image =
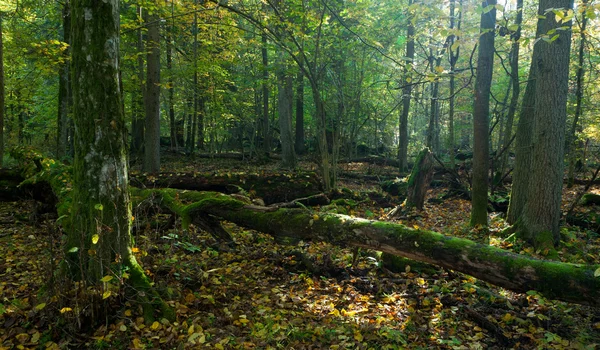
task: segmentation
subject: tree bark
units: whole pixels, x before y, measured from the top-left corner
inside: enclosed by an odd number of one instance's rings
[[[351,246],[376,250],[462,272],[498,286],[518,292],[537,291],[549,298],[587,305],[600,306],[600,279],[594,276],[594,271],[599,267],[540,260],[460,238],[445,236],[432,231],[412,229],[402,225],[358,218],[336,214],[315,214],[302,209],[282,209],[262,207],[242,202],[225,195],[207,192],[203,193],[183,192],[172,190],[133,190],[133,195],[138,201],[153,195],[160,200],[162,204],[185,218],[212,215],[250,229],[254,229],[278,237],[327,242],[338,246]],[[186,205],[182,201],[193,202]]]
[[[583,95],[585,70],[584,65],[585,56],[584,56],[587,37],[586,31],[588,19],[587,11],[588,5],[588,0],[582,0],[582,17],[579,31],[581,36],[578,51],[578,61],[576,77],[576,90],[575,94],[576,100],[576,108],[572,124],[568,136],[566,146],[566,153],[568,160],[569,167],[568,168],[567,185],[569,188],[573,186],[575,176],[576,150],[576,133],[581,131],[579,125],[579,119],[582,114]]]
[[[103,287],[102,277],[118,275],[127,270],[130,276],[128,281],[133,286],[138,298],[146,302],[157,296],[143,270],[132,253],[131,220],[131,207],[128,183],[126,145],[127,135],[121,99],[119,76],[119,0],[96,1],[92,0],[73,1],[72,8],[72,31],[73,35],[72,58],[75,135],[75,151],[70,212],[66,213],[69,207],[64,203],[60,206],[68,218],[70,224],[67,230],[65,271],[72,280],[80,280],[90,286]],[[63,196],[69,191],[61,191]],[[61,186],[63,181],[57,181]]]
[[[270,131],[269,118],[269,87],[268,81],[269,77],[268,66],[268,61],[267,38],[266,34],[262,34],[262,46],[261,50],[262,58],[262,66],[263,78],[262,85],[262,99],[263,97],[262,106],[263,106],[261,118],[261,132],[263,140],[262,141],[262,149],[264,154],[268,155],[271,149]]]
[[[508,112],[504,130],[504,137],[502,141],[500,149],[504,149],[504,153],[501,155],[500,164],[498,168],[498,175],[495,177],[500,181],[508,165],[508,159],[509,153],[508,148],[513,138],[513,129],[514,119],[517,109],[520,92],[519,69],[519,62],[520,42],[523,13],[523,0],[517,0],[517,15],[515,21],[517,28],[515,32],[511,34],[511,42],[512,40],[510,55],[512,93]]]
[[[537,66],[536,87],[534,110],[533,147],[532,160],[527,193],[528,201],[522,213],[519,229],[525,238],[537,247],[549,247],[560,242],[560,234],[559,223],[561,215],[561,204],[564,164],[563,164],[566,124],[566,111],[568,91],[569,62],[571,41],[571,21],[559,24],[557,15],[546,9],[572,9],[572,0],[541,0],[539,7],[538,25],[548,41],[539,39],[534,47],[534,56],[538,58],[532,62]],[[559,30],[553,35],[545,34],[559,27],[567,27],[567,30]],[[535,55],[536,50],[540,55]]]
[[[406,58],[403,73],[404,77],[403,81],[404,85],[402,88],[402,99],[403,105],[399,121],[399,146],[398,153],[399,171],[404,173],[408,168],[408,143],[409,139],[408,130],[408,116],[410,111],[410,107],[412,88],[410,71],[412,67],[415,52],[414,39],[415,30],[413,22],[414,15],[411,11],[411,6],[414,2],[413,0],[409,0],[408,6],[406,48]]]
[[[305,145],[304,122],[304,75],[301,69],[298,73],[297,77],[296,98],[295,96],[296,103],[296,107],[295,114],[296,118],[295,123],[295,150],[298,155],[301,155],[305,153]]]
[[[475,94],[473,120],[474,133],[472,191],[472,207],[470,221],[471,226],[480,225],[487,226],[488,183],[489,179],[489,103],[493,70],[495,26],[496,16],[496,0],[488,0],[482,2],[483,11],[481,15],[480,34],[477,69],[477,75],[475,85]]]
[[[138,89],[134,89],[134,93],[132,93],[132,125],[131,123],[132,134],[130,150],[133,158],[134,157],[142,159],[144,148],[145,120],[145,93],[144,60],[143,56],[144,48],[144,40],[141,28],[137,30],[137,79]],[[144,17],[142,7],[138,6],[137,9],[137,13],[139,21],[138,25],[142,26]]]
[[[283,71],[279,73],[278,100],[279,123],[280,133],[280,141],[282,149],[282,158],[281,167],[288,169],[292,169],[296,167],[297,163],[296,154],[294,148],[292,125],[293,81],[292,77],[286,74],[284,67],[282,67]]]
[[[147,176],[142,174],[131,177],[131,183],[136,186],[149,188],[164,187],[187,190],[206,191],[215,191],[227,193],[237,193],[242,189],[262,198],[267,205],[275,203],[286,202],[299,198],[311,196],[324,192],[316,173],[282,174],[267,174],[235,173],[217,174],[187,173],[162,173],[157,175]]]
[[[147,73],[145,103],[145,154],[143,167],[143,171],[154,173],[160,172],[160,28],[160,17],[156,14],[147,15],[147,48],[148,52],[147,59]]]
[[[167,69],[169,73],[167,86],[168,94],[168,102],[170,134],[170,144],[171,150],[177,150],[178,146],[177,139],[177,124],[175,119],[174,96],[174,85],[173,76],[174,74],[172,64],[173,42],[172,32],[174,31],[174,2],[171,0],[171,24],[167,30],[167,34],[166,39],[167,43],[166,57]]]

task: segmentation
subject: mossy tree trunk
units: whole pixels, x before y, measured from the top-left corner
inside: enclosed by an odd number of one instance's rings
[[[489,174],[489,109],[490,93],[493,70],[496,12],[496,0],[484,0],[481,6],[485,9],[491,6],[491,11],[484,10],[481,15],[480,34],[477,69],[477,75],[475,85],[475,94],[473,120],[474,139],[472,191],[472,207],[470,221],[471,226],[480,225],[487,226],[488,182]]]
[[[90,286],[102,287],[101,279],[105,276],[119,276],[126,270],[130,276],[129,281],[142,298],[146,300],[156,295],[151,292],[149,281],[132,253],[131,220],[131,207],[128,186],[126,147],[127,136],[121,97],[119,75],[119,0],[96,1],[92,0],[81,0],[72,3],[72,32],[73,36],[72,55],[74,117],[75,129],[75,153],[74,157],[72,201],[66,246],[67,255],[64,272],[72,279],[81,281]]]
[[[404,209],[407,210],[414,207],[418,210],[422,210],[424,206],[425,197],[431,181],[433,173],[433,158],[429,149],[425,147],[419,154],[408,181],[408,188],[406,201],[404,205]]]
[[[2,26],[3,14],[4,13],[0,12],[0,168],[4,167],[3,166],[4,146],[4,121],[5,99],[4,69],[3,60],[3,45]]]
[[[277,237],[328,242],[335,245],[372,249],[463,272],[495,285],[519,292],[535,290],[550,298],[576,303],[600,306],[600,278],[594,277],[594,271],[599,267],[540,260],[460,238],[446,236],[428,230],[417,230],[393,223],[369,220],[337,214],[318,215],[303,209],[282,209],[263,207],[245,203],[226,195],[210,192],[177,191],[172,189],[152,190],[132,189],[134,198],[139,201],[152,197],[160,199],[159,203],[182,216],[184,223],[211,215],[247,228],[254,229]]]

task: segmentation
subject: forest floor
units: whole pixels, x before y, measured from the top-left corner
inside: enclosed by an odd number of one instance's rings
[[[534,292],[518,294],[493,286],[466,275],[443,269],[432,269],[419,273],[408,267],[402,273],[394,273],[380,267],[377,252],[361,251],[356,264],[352,267],[353,251],[325,244],[302,242],[292,246],[278,245],[267,235],[225,223],[239,245],[234,249],[218,249],[210,234],[193,228],[184,233],[179,226],[159,233],[154,222],[143,223],[139,217],[134,251],[158,289],[177,314],[176,322],[160,319],[145,325],[140,308],[116,295],[105,298],[105,306],[124,305],[94,329],[79,324],[74,310],[86,309],[74,298],[70,305],[42,297],[40,292],[52,275],[61,256],[61,233],[53,220],[32,223],[30,219],[33,202],[0,202],[0,349],[54,349],[65,348],[130,349],[212,348],[221,349],[529,349],[594,349],[600,342],[600,309],[548,300]],[[429,202],[421,215],[404,220],[403,224],[488,243],[523,254],[542,257],[527,246],[507,243],[498,234],[506,225],[500,215],[491,214],[490,231],[468,228],[470,203],[463,199],[451,198],[446,200]],[[600,237],[598,233],[565,226],[559,256],[562,261],[600,264]],[[179,171],[258,171],[256,166],[241,162],[204,160],[185,164],[174,162],[168,166]],[[382,219],[391,208],[379,208],[373,202],[366,201],[346,210],[351,215]],[[349,164],[342,170],[393,177],[393,169],[362,164]],[[341,184],[355,191],[379,189],[375,181],[348,179]],[[578,187],[564,192],[564,205],[569,207]],[[439,198],[446,188],[430,189],[429,198]],[[260,171],[279,171],[275,165],[261,165]]]

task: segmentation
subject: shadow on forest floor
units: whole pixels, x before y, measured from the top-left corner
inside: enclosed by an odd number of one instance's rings
[[[115,296],[106,300],[107,305],[121,301],[125,306],[98,328],[84,333],[68,333],[70,314],[79,307],[74,299],[72,305],[54,305],[52,298],[45,302],[38,300],[37,293],[51,274],[54,259],[59,257],[61,234],[50,220],[34,226],[29,219],[32,202],[0,203],[0,349],[24,348],[113,348],[117,349],[140,348],[295,349],[428,349],[432,348],[455,349],[554,348],[593,349],[600,340],[600,313],[592,308],[547,300],[535,293],[517,294],[490,285],[456,272],[440,269],[428,274],[410,271],[395,273],[380,268],[376,252],[362,251],[356,265],[352,267],[352,251],[325,244],[300,243],[293,246],[278,245],[268,235],[226,224],[239,245],[235,250],[216,248],[212,236],[193,227],[186,233],[178,226],[163,232],[156,231],[162,218],[158,215],[154,220],[137,218],[136,255],[168,302],[177,311],[177,321],[158,320],[151,324],[144,324],[141,311]],[[428,203],[423,215],[401,223],[486,242],[525,254],[536,255],[530,247],[508,245],[495,234],[506,225],[499,216],[492,216],[490,233],[467,228],[470,202],[460,199],[448,199],[438,204]],[[563,262],[599,263],[600,238],[573,228],[564,228],[569,241],[558,251]],[[171,163],[168,168],[180,171],[257,171],[257,167],[239,162],[200,162],[183,164]],[[357,208],[347,208],[351,215],[379,217],[389,210],[364,201]],[[341,184],[353,190],[376,189],[378,183],[349,179]],[[357,164],[347,166],[347,170],[393,175],[393,170]],[[429,198],[436,198],[444,188],[430,189]],[[565,203],[574,196],[571,192],[565,192]]]

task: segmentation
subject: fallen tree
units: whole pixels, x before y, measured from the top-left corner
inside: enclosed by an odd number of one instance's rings
[[[324,192],[319,177],[314,173],[236,173],[226,172],[228,173],[161,173],[156,175],[150,174],[131,175],[131,184],[136,187],[151,188],[170,188],[200,191],[214,191],[226,193],[238,193],[241,189],[262,198],[268,204],[287,202],[298,198],[312,196]]]
[[[446,236],[430,231],[413,229],[399,224],[355,218],[338,214],[319,214],[303,209],[270,208],[247,203],[220,193],[207,192],[178,191],[173,189],[151,190],[132,189],[133,198],[138,201],[153,197],[157,205],[165,207],[183,217],[185,222],[190,222],[191,218],[216,217],[250,229],[254,229],[276,237],[328,242],[335,245],[372,249],[462,272],[498,286],[518,292],[537,291],[549,298],[581,304],[600,306],[600,278],[593,276],[599,267],[540,260],[460,238]]]

